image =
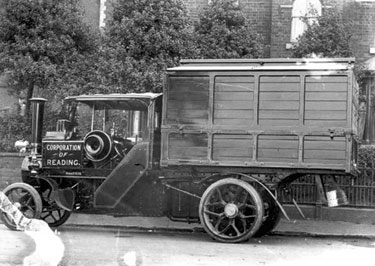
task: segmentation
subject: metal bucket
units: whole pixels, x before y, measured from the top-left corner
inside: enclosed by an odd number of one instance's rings
[[[328,207],[335,207],[349,204],[345,193],[342,189],[338,188],[339,189],[329,191],[326,193],[328,205]]]

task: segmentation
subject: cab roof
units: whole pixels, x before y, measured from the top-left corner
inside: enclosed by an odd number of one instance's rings
[[[81,102],[86,104],[90,106],[90,107],[95,106],[95,108],[105,107],[110,108],[118,109],[141,110],[147,110],[149,103],[153,100],[163,95],[160,93],[127,93],[125,94],[115,93],[113,94],[98,94],[88,95],[70,96],[65,98],[64,101],[69,102]]]
[[[140,100],[144,99],[145,100],[151,100],[156,98],[162,95],[162,93],[124,93],[126,94],[118,93],[115,93],[111,94],[101,94],[85,95],[73,96],[69,96],[65,98],[65,101],[77,101],[81,102],[98,101],[122,101],[122,100],[126,101],[134,99]]]

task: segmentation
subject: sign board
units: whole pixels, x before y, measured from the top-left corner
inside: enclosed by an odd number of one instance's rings
[[[49,142],[43,142],[43,167],[50,168],[78,168],[82,167],[83,142],[79,141],[75,142],[70,141],[68,142],[59,141],[57,142],[53,141]]]

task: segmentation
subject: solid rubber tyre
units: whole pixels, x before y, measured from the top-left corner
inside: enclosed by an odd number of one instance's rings
[[[4,189],[3,192],[9,199],[12,203],[16,203],[19,205],[19,209],[23,214],[26,217],[30,219],[39,219],[40,215],[42,211],[42,201],[40,196],[36,189],[30,185],[25,183],[13,183]],[[9,229],[13,230],[17,230],[17,227],[12,218],[5,213],[1,211],[0,217],[2,221]]]
[[[281,210],[272,197],[267,191],[263,189],[260,194],[264,203],[264,220],[262,224],[258,230],[254,235],[254,237],[260,237],[264,235],[266,235],[273,231],[276,226],[277,226],[281,218]]]
[[[203,194],[199,206],[199,217],[204,229],[213,239],[227,243],[237,243],[245,241],[252,237],[258,230],[261,226],[264,214],[264,210],[262,198],[255,188],[245,181],[233,178],[224,178],[210,185]]]

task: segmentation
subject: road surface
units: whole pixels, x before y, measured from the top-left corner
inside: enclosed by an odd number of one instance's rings
[[[94,227],[79,227],[65,226],[59,229],[59,235],[65,246],[65,254],[59,266],[131,266],[135,265],[156,266],[205,266],[212,265],[216,266],[267,265],[277,266],[288,265],[330,265],[334,266],[355,265],[372,265],[375,260],[375,240],[368,239],[342,238],[315,238],[296,236],[267,236],[240,244],[226,244],[213,241],[205,233],[156,232],[146,231],[133,231],[121,229],[113,229]],[[15,266],[22,265],[23,258],[33,253],[35,246],[34,241],[22,232],[16,231],[11,231],[0,223],[0,234],[1,238],[0,251],[0,266]]]

